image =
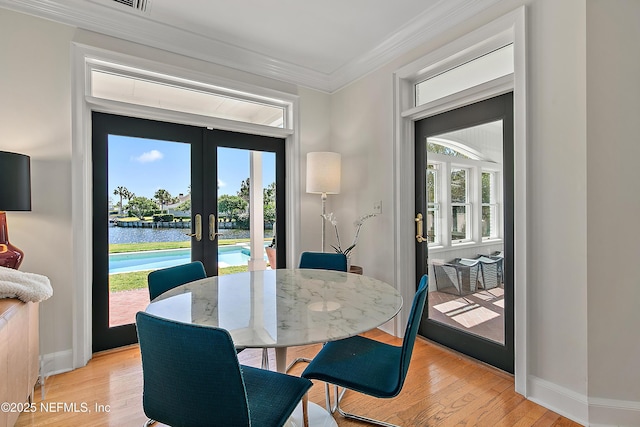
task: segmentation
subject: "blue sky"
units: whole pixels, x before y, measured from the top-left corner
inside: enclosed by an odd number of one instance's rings
[[[119,198],[112,193],[117,186],[123,186],[136,195],[151,198],[158,189],[167,189],[172,196],[188,193],[190,182],[190,144],[109,135],[108,170],[109,178],[108,187],[109,195],[116,204]],[[237,194],[241,182],[249,176],[249,151],[220,147],[218,151],[218,172],[219,194]],[[263,185],[265,186],[275,181],[275,155],[271,153],[263,153]]]

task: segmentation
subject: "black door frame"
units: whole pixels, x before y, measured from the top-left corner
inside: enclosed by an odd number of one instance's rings
[[[513,92],[504,94],[423,119],[415,122],[415,169],[416,213],[425,212],[427,207],[426,192],[426,180],[427,146],[425,142],[427,137],[433,136],[498,120],[503,120],[503,193],[504,261],[503,259],[505,302],[504,312],[505,341],[504,345],[479,336],[466,333],[460,330],[429,319],[426,309],[421,322],[419,334],[448,347],[490,364],[510,373],[514,373],[514,202],[514,135]],[[428,247],[425,243],[416,243],[416,278],[420,277],[428,272]]]
[[[92,174],[93,186],[92,217],[93,246],[92,295],[92,351],[96,352],[137,342],[137,332],[134,324],[109,327],[108,241],[108,138],[110,134],[191,144],[191,177],[192,215],[202,214],[203,237],[199,243],[195,238],[191,241],[192,259],[202,260],[209,276],[217,274],[217,238],[210,242],[208,236],[208,217],[211,212],[218,218],[217,205],[217,146],[276,153],[276,206],[280,206],[276,220],[277,234],[277,268],[286,268],[286,257],[285,160],[285,141],[281,138],[239,133],[158,121],[97,112],[92,112]],[[214,197],[203,197],[209,193]]]

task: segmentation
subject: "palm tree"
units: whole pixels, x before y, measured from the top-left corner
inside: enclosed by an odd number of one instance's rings
[[[125,199],[128,201],[135,197],[136,197],[135,193],[129,191],[125,189],[126,191]]]
[[[154,195],[154,199],[159,203],[161,208],[161,212],[164,210],[164,206],[167,204],[173,203],[175,202],[177,198],[173,197],[166,189],[160,189],[156,191]]]
[[[118,186],[114,191],[113,194],[120,197],[119,206],[118,204],[119,210],[119,215],[122,216],[123,208],[123,199],[131,200],[130,199],[135,196],[127,189],[128,188],[122,186]]]

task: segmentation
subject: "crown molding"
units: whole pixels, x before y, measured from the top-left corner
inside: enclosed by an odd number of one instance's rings
[[[367,53],[351,61],[332,73],[330,77],[330,91],[334,92],[373,71],[416,48],[456,25],[460,24],[485,9],[501,1],[502,0],[482,0],[471,2],[467,0],[442,0],[435,5],[417,16],[403,27]]]
[[[442,0],[428,10],[419,15],[401,29],[366,54],[356,58],[332,73],[324,73],[267,56],[261,53],[242,48],[197,34],[146,19],[142,16],[129,15],[117,10],[98,6],[99,10],[81,9],[52,0],[0,0],[0,7],[55,21],[72,26],[187,56],[262,76],[330,93],[336,91],[454,26],[501,0],[482,0],[471,2],[467,0]]]

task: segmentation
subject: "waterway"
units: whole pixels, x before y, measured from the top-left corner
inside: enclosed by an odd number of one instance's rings
[[[191,238],[185,235],[189,229],[153,228],[128,228],[109,226],[109,243],[112,244],[149,242],[162,242],[187,241]],[[219,229],[220,234],[219,239],[248,239],[250,236],[249,230],[229,229]],[[265,238],[272,238],[272,230],[264,230]]]

